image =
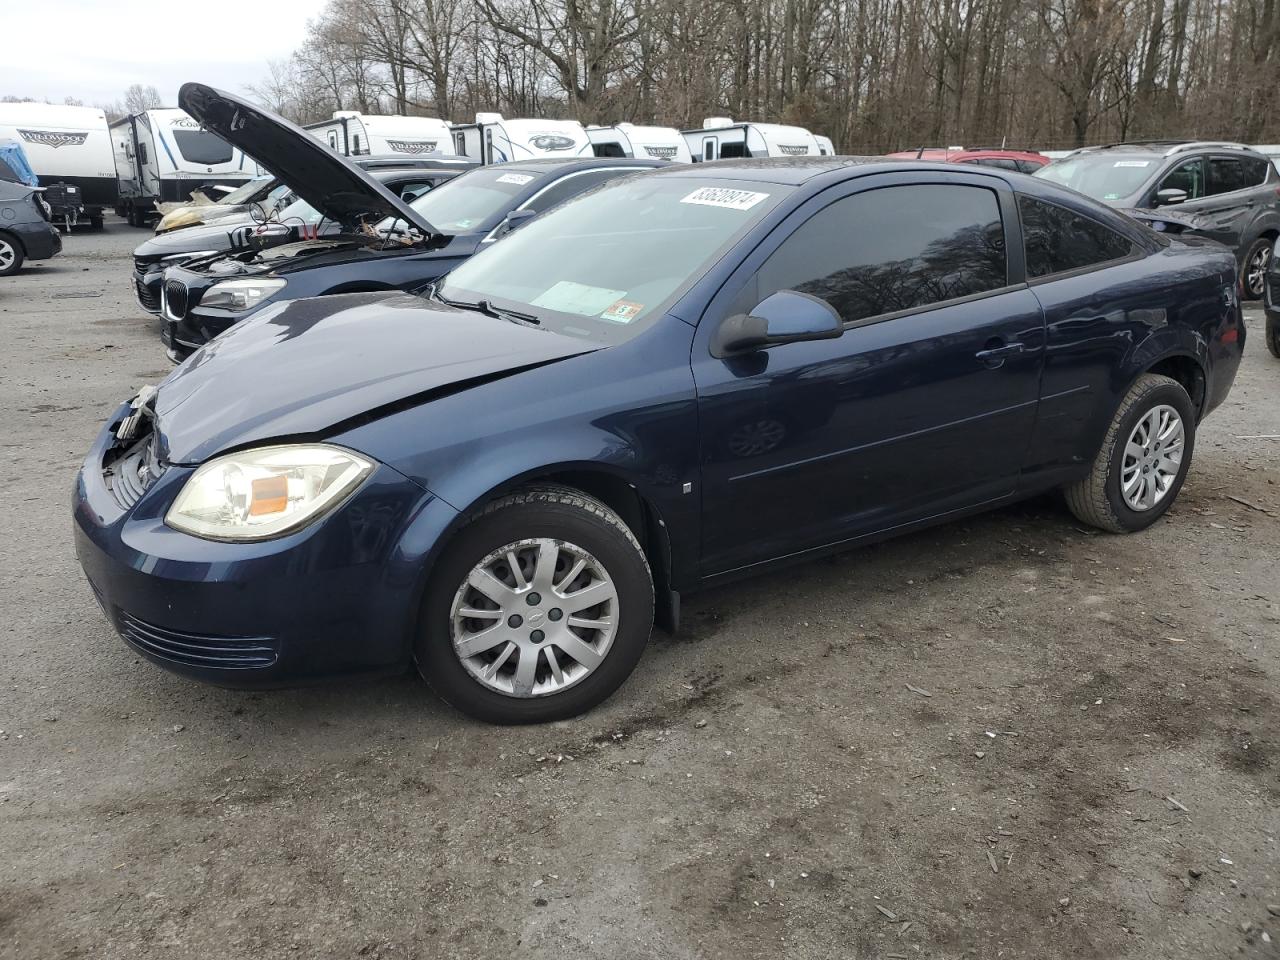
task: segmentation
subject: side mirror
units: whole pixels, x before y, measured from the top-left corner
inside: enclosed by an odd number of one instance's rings
[[[1155,196],[1155,205],[1159,206],[1174,205],[1183,203],[1188,199],[1188,195],[1187,191],[1175,188],[1166,188],[1158,191]]]
[[[519,209],[510,211],[501,223],[498,235],[503,236],[518,228],[521,225],[537,215],[537,211],[527,209]]]
[[[712,355],[721,358],[737,353],[786,343],[839,338],[843,332],[843,321],[829,303],[816,297],[785,288],[773,294],[760,303],[748,314],[735,315],[724,320],[713,336],[711,344]]]

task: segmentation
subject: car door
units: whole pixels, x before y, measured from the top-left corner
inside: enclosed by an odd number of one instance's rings
[[[1037,406],[1044,323],[1038,303],[1023,283],[1020,233],[1012,194],[1003,179],[976,173],[867,176],[813,198],[777,227],[726,283],[701,319],[693,356],[700,420],[704,568],[710,575],[832,543],[844,541],[1005,497],[1013,492]],[[840,338],[782,345],[722,359],[710,355],[709,339],[724,318],[747,311],[779,289],[792,289],[826,300],[846,321]]]
[[[1195,217],[1196,232],[1230,246],[1239,256],[1243,254],[1242,245],[1248,236],[1250,225],[1255,217],[1258,198],[1252,187],[1265,178],[1265,164],[1254,164],[1249,157],[1237,154],[1209,154],[1182,162],[1162,180],[1157,189],[1172,187],[1188,190],[1188,200],[1174,208],[1179,214]]]

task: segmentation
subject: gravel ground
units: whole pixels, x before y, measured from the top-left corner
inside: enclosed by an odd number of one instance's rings
[[[412,678],[251,695],[196,686],[139,660],[113,635],[91,597],[73,554],[68,503],[72,477],[100,422],[120,399],[169,370],[152,328],[130,295],[128,255],[145,234],[115,221],[102,233],[68,237],[64,256],[0,282],[0,442],[8,464],[0,476],[0,946],[1,958],[546,957],[671,958],[1138,958],[1275,957],[1280,936],[1280,580],[1280,441],[1249,437],[1280,434],[1280,363],[1265,353],[1259,312],[1250,311],[1247,357],[1229,402],[1203,426],[1190,479],[1170,517],[1146,533],[1125,538],[1086,532],[1051,497],[686,599],[685,629],[676,639],[657,633],[635,675],[607,705],[576,721],[520,730],[485,727],[455,714]]]

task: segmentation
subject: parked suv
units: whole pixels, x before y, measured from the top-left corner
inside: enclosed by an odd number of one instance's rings
[[[1178,233],[1205,236],[1225,244],[1236,251],[1242,291],[1247,300],[1263,296],[1265,274],[1280,226],[1280,173],[1262,154],[1237,143],[1190,141],[1154,141],[1113,144],[1081,149],[1037,171],[1034,175],[1065,185],[1112,206],[1146,211],[1176,206]],[[1139,218],[1160,230],[1161,223],[1148,215]]]

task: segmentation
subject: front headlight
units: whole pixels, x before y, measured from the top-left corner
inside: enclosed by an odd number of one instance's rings
[[[219,308],[242,312],[252,309],[284,287],[287,282],[283,279],[262,278],[260,279],[242,279],[223,281],[213,285],[205,292],[200,301],[201,306]]]
[[[164,519],[170,527],[204,538],[219,540],[264,540],[298,529],[332,508],[361,483],[374,469],[374,462],[345,449],[324,444],[303,444],[257,448],[220,457],[201,465],[188,480]]]

